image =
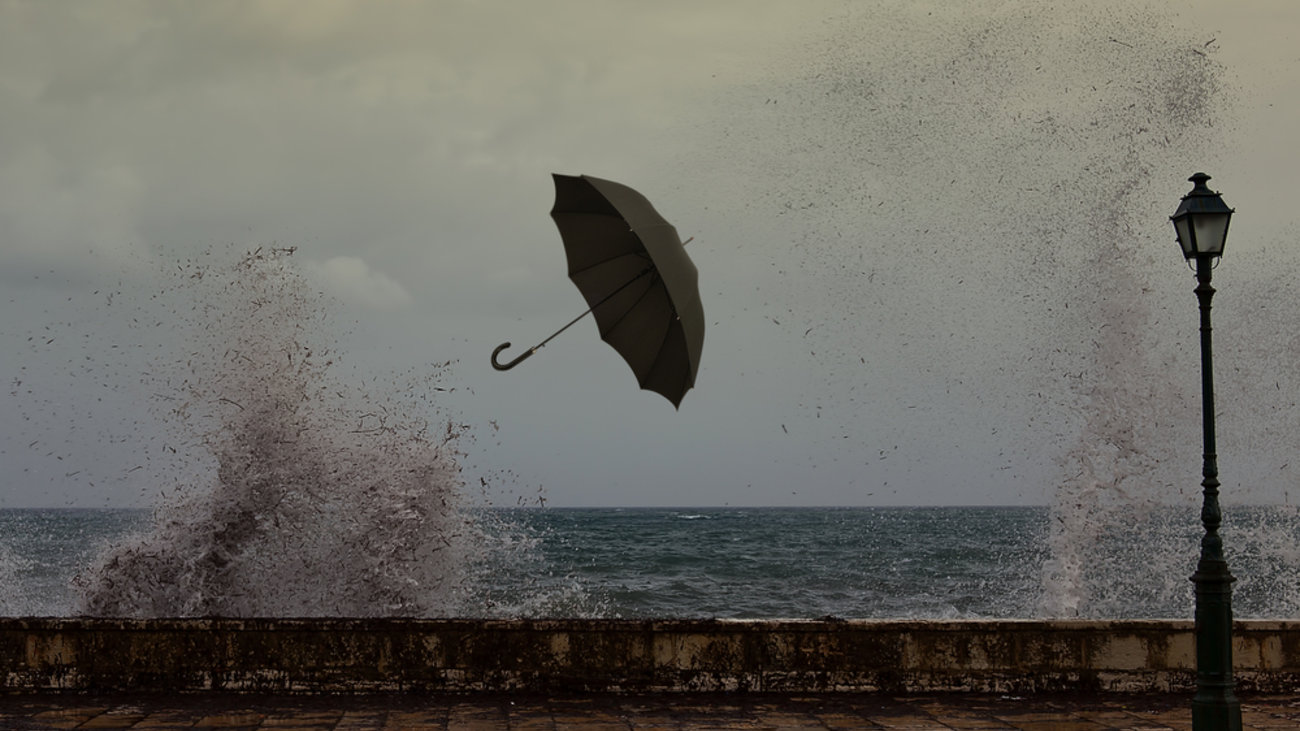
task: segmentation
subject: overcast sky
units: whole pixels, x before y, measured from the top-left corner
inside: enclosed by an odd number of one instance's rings
[[[148,505],[155,476],[134,468],[167,437],[133,387],[150,364],[109,353],[145,339],[182,340],[193,323],[144,298],[174,266],[206,251],[219,263],[258,246],[296,247],[295,266],[330,299],[326,340],[352,377],[383,385],[390,374],[439,374],[438,413],[472,425],[466,476],[490,475],[500,501],[544,495],[550,505],[869,505],[1049,503],[1058,484],[1082,474],[1173,497],[1195,495],[1200,461],[1195,299],[1167,219],[1198,168],[1237,210],[1227,255],[1217,273],[1225,498],[1290,501],[1289,455],[1300,446],[1294,325],[1296,120],[1300,119],[1300,6],[1292,2],[817,2],[461,1],[369,3],[349,0],[61,3],[0,0],[0,330],[2,505]],[[583,310],[549,213],[553,172],[606,177],[640,189],[692,244],[709,329],[697,382],[679,409],[644,391],[587,320],[511,373],[494,373],[487,358],[497,343],[533,344]],[[139,306],[159,322],[156,336],[131,325]]]

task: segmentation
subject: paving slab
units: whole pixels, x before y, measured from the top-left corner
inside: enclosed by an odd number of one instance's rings
[[[145,730],[186,729],[270,731],[472,731],[476,730],[549,731],[576,728],[597,731],[634,731],[703,729],[913,729],[988,731],[1182,731],[1191,727],[1190,698],[1182,695],[1052,694],[1025,696],[970,694],[936,694],[897,697],[877,694],[605,694],[545,696],[525,694],[288,696],[201,694],[182,695],[0,695],[0,730],[31,731],[50,729],[124,729]],[[1248,730],[1300,729],[1300,691],[1294,694],[1242,697],[1244,727]]]

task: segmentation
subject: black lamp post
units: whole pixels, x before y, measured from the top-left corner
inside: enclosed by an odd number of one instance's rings
[[[1222,254],[1232,212],[1221,197],[1206,186],[1210,176],[1197,172],[1189,180],[1195,184],[1171,218],[1185,257],[1189,262],[1194,259],[1198,286],[1194,289],[1200,304],[1204,459],[1203,464],[1203,500],[1201,519],[1205,530],[1197,569],[1191,579],[1195,584],[1195,634],[1197,669],[1197,692],[1192,705],[1193,730],[1200,731],[1226,729],[1238,731],[1242,728],[1240,702],[1235,698],[1232,661],[1232,627],[1231,596],[1233,577],[1229,572],[1218,532],[1222,516],[1219,504],[1219,486],[1215,438],[1211,330],[1212,268]]]

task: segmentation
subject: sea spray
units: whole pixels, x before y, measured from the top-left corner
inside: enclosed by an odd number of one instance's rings
[[[415,616],[491,613],[491,602],[476,588],[475,569],[483,562],[487,532],[510,531],[505,525],[490,525],[491,514],[473,511],[457,462],[457,446],[465,427],[452,421],[430,422],[430,415],[393,396],[399,389],[357,386],[339,375],[339,354],[332,352],[326,303],[290,264],[290,249],[259,249],[227,265],[211,254],[178,264],[158,294],[151,315],[166,318],[170,332],[181,340],[152,361],[145,379],[167,428],[167,443],[151,445],[165,454],[176,483],[160,500],[152,529],[109,550],[76,578],[81,613],[112,616]],[[430,367],[421,385],[428,391],[436,390],[446,365]]]
[[[1049,559],[1044,563],[1040,613],[1047,616],[1082,616],[1107,617],[1130,613],[1137,604],[1167,604],[1172,598],[1166,593],[1187,594],[1183,579],[1188,555],[1185,545],[1177,541],[1144,541],[1142,527],[1152,536],[1163,533],[1152,524],[1163,516],[1158,509],[1187,495],[1188,491],[1164,491],[1157,487],[1176,478],[1170,472],[1176,462],[1174,447],[1187,437],[1192,421],[1173,417],[1185,395],[1161,373],[1163,365],[1151,348],[1152,315],[1141,293],[1146,287],[1139,272],[1142,258],[1126,248],[1101,244],[1088,284],[1093,299],[1092,314],[1098,319],[1089,343],[1082,343],[1092,362],[1075,377],[1068,378],[1083,419],[1076,441],[1058,459],[1062,476],[1052,497],[1048,539]],[[1094,226],[1102,241],[1115,241],[1132,235],[1121,212],[1111,212]],[[1139,597],[1159,586],[1162,601],[1146,602]]]
[[[1186,380],[1168,376],[1193,366],[1174,303],[1180,262],[1166,221],[1189,174],[1214,162],[1201,151],[1215,149],[1229,118],[1213,33],[1179,28],[1166,6],[1146,3],[1013,1],[972,5],[902,2],[844,6],[815,44],[779,61],[765,84],[750,90],[752,115],[729,117],[716,153],[748,163],[743,180],[759,212],[786,236],[798,266],[781,266],[780,318],[793,323],[818,367],[803,396],[810,418],[835,421],[862,457],[856,479],[870,495],[892,480],[890,499],[906,500],[908,472],[953,485],[948,502],[962,505],[964,484],[997,483],[999,495],[1019,482],[1024,499],[1051,503],[1037,613],[1053,616],[1127,616],[1150,588],[1186,596],[1191,550],[1180,532],[1154,544],[1133,528],[1166,521],[1159,505],[1190,503],[1197,493],[1181,469],[1195,439],[1194,392]],[[1116,551],[1118,535],[1132,540]]]
[[[0,541],[0,616],[12,616],[30,613],[26,599],[19,591],[21,584],[20,576],[32,562],[15,554],[4,542]]]

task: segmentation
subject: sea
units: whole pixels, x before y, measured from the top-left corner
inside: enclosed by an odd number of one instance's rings
[[[1053,513],[1045,507],[720,508],[545,508],[479,509],[482,552],[465,559],[459,600],[433,612],[384,611],[379,614],[496,617],[723,618],[1012,618],[1048,616],[1045,600],[1061,577],[1052,571],[1046,538]],[[5,616],[71,616],[87,613],[78,593],[86,572],[117,548],[154,529],[152,511],[124,509],[0,509],[0,609]],[[1187,618],[1193,607],[1191,576],[1198,553],[1200,526],[1195,511],[1171,508],[1158,518],[1111,531],[1098,542],[1083,601],[1073,614],[1086,617]],[[1238,578],[1234,607],[1238,618],[1296,616],[1296,556],[1278,548],[1293,544],[1300,522],[1290,508],[1248,507],[1231,511],[1241,529],[1225,529],[1230,566]],[[336,576],[303,577],[303,584],[320,586],[323,608]]]
[[[1179,496],[1161,472],[1177,464],[1172,446],[1189,444],[1198,378],[1169,378],[1169,372],[1194,373],[1191,286],[1163,220],[1206,150],[1224,149],[1233,103],[1209,36],[1176,30],[1149,9],[1112,3],[1071,13],[979,12],[960,23],[923,23],[912,11],[846,17],[789,73],[752,86],[754,115],[726,115],[723,140],[684,147],[683,190],[735,186],[746,214],[722,223],[783,275],[760,288],[732,267],[707,272],[721,329],[768,319],[813,358],[815,389],[789,395],[867,446],[878,423],[907,436],[940,424],[964,426],[935,445],[990,429],[1002,445],[1013,423],[1035,438],[997,462],[1055,460],[1049,507],[501,509],[466,504],[475,486],[456,462],[462,417],[433,398],[461,387],[421,348],[412,370],[380,376],[347,359],[346,315],[292,259],[297,246],[192,252],[109,273],[12,341],[16,370],[6,407],[38,458],[98,467],[48,477],[92,487],[114,481],[159,501],[155,510],[0,510],[0,615],[842,618],[1192,617],[1192,575],[1202,537],[1198,505],[1158,506]],[[1297,351],[1287,314],[1295,311],[1294,257],[1260,239],[1257,256],[1234,259],[1229,270],[1248,273],[1251,313],[1223,331],[1224,354],[1234,354],[1221,394],[1231,409],[1223,443],[1263,480],[1258,496],[1286,503],[1296,434]],[[1223,533],[1236,617],[1300,617],[1300,518],[1294,505],[1226,506]],[[727,359],[704,356],[718,381],[729,377]],[[861,418],[868,397],[897,409]],[[915,467],[942,456],[921,450]],[[469,422],[510,416],[476,412]],[[436,317],[462,318],[460,305]]]

